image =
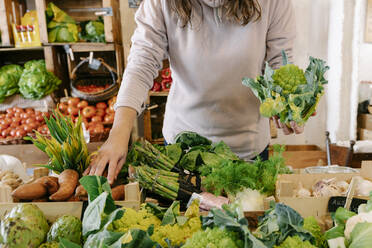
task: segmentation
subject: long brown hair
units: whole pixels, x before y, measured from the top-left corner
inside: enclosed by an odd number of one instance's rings
[[[258,21],[261,17],[261,7],[258,0],[227,0],[223,7],[224,11],[224,15],[229,21],[233,21],[242,25],[246,25],[253,20],[254,21]],[[182,27],[184,27],[190,22],[193,10],[195,6],[193,6],[192,0],[167,0],[170,2],[171,10],[175,12],[181,22]]]

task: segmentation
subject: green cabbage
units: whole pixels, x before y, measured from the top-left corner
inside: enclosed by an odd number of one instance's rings
[[[329,82],[323,76],[329,68],[326,64],[325,61],[311,57],[309,65],[305,72],[297,66],[292,64],[287,64],[287,57],[283,50],[283,66],[275,71],[266,62],[265,74],[254,79],[248,78],[243,78],[243,84],[251,89],[256,96],[261,101],[260,112],[263,116],[268,117],[279,116],[282,123],[288,123],[294,121],[300,125],[305,124],[308,119],[315,111],[321,97],[324,93],[324,85]]]
[[[51,2],[50,2],[46,11],[47,22],[48,34],[48,38],[49,42],[74,42],[78,41],[78,27],[74,19],[73,19]]]
[[[6,65],[0,68],[0,103],[4,101],[6,97],[8,97],[18,92],[19,91],[18,86],[18,82],[19,80],[23,70],[21,66],[17,65]]]
[[[83,22],[81,24],[81,33],[79,33],[80,36],[83,40],[91,42],[105,42],[104,25],[102,18],[99,18],[99,19],[95,21],[91,21]]]
[[[33,60],[35,61],[30,61],[25,64],[25,68],[21,77],[19,81],[19,88],[20,92],[24,98],[29,99],[40,99],[56,90],[61,82],[54,74],[46,70],[45,64],[45,60]]]

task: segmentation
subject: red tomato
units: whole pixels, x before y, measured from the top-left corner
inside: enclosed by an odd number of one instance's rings
[[[1,120],[5,118],[5,114],[0,114],[0,120]]]
[[[96,112],[96,111],[95,107],[91,106],[87,106],[89,107],[85,107],[82,111],[82,113],[83,117],[88,118],[90,118],[94,116]]]
[[[24,131],[27,133],[31,133],[33,131],[33,127],[30,125],[26,124],[25,126],[24,124]]]
[[[15,137],[16,133],[16,129],[10,129],[10,131],[9,135],[13,137]]]
[[[77,106],[80,110],[83,109],[88,106],[88,102],[84,100],[82,101],[80,101],[77,105]]]
[[[15,112],[13,116],[16,117],[17,117],[21,118],[21,114],[23,114],[19,112]]]
[[[30,123],[26,125],[28,126],[32,129],[31,130],[37,129],[40,125],[39,123],[33,122],[35,123]]]
[[[24,119],[28,119],[30,116],[30,114],[26,113],[21,113],[21,118]]]
[[[102,117],[100,116],[94,116],[91,118],[91,122],[99,123],[102,122]]]
[[[14,114],[7,113],[5,117],[6,118],[10,119],[11,120],[14,116]]]
[[[13,115],[15,111],[14,110],[13,108],[10,108],[6,110],[6,113],[12,115]]]
[[[105,111],[102,109],[98,108],[96,111],[96,116],[99,116],[103,118],[105,114]]]
[[[23,109],[18,107],[14,107],[13,109],[15,113],[16,112],[22,113],[25,111]]]
[[[66,113],[68,106],[67,104],[63,103],[59,103],[58,108],[60,112],[65,113]]]
[[[99,109],[106,109],[107,108],[107,104],[103,102],[100,102],[96,104],[96,108]]]
[[[107,123],[112,124],[114,120],[114,114],[107,114],[104,118],[104,123]]]
[[[81,99],[72,97],[70,98],[69,98],[67,103],[68,103],[69,106],[73,106],[76,107],[80,101],[80,100]]]
[[[9,125],[0,124],[0,132],[1,132],[9,127],[7,126]]]
[[[26,134],[26,132],[22,129],[18,129],[16,132],[15,136],[18,138],[21,138],[25,136]]]
[[[12,122],[10,125],[11,128],[17,128],[19,125],[19,123]]]
[[[42,112],[42,116],[48,118],[50,117],[50,114],[47,112]]]
[[[11,129],[9,128],[2,130],[1,135],[4,137],[8,137],[10,135]]]
[[[105,110],[105,113],[108,114],[112,114],[116,113],[112,110],[111,106]]]
[[[35,119],[36,117],[36,121],[41,122],[45,121],[44,120],[44,117],[40,114],[41,115],[36,115]]]
[[[79,111],[79,110],[78,108],[73,106],[69,106],[67,109],[68,114],[73,115],[71,116],[75,116],[78,115]]]
[[[4,119],[0,120],[0,124],[8,125],[8,127],[11,123],[12,122],[11,119],[10,119],[6,117]]]
[[[12,122],[19,123],[21,122],[21,118],[19,117],[13,117],[12,120]]]
[[[115,96],[113,97],[108,101],[108,105],[111,106],[112,106],[116,103],[117,97]]]
[[[25,111],[25,112],[30,114],[34,114],[35,110],[34,112],[34,109],[30,108],[27,108]]]
[[[95,134],[102,133],[104,132],[104,128],[103,124],[99,123],[95,123],[95,125],[91,125],[89,129],[88,129],[91,133]]]

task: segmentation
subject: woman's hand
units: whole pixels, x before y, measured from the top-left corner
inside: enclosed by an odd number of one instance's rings
[[[273,120],[275,124],[278,129],[282,129],[284,134],[287,135],[294,134],[292,133],[299,134],[300,134],[304,132],[304,128],[303,126],[299,126],[296,122],[292,121],[290,123],[290,127],[289,127],[285,124],[281,122],[279,118],[276,116],[275,116],[271,119]]]
[[[292,121],[290,123],[290,127],[289,127],[285,124],[281,122],[278,116],[275,116],[271,118],[275,124],[278,129],[282,129],[284,134],[287,135],[294,134],[292,133],[298,134],[302,134],[304,131],[304,126],[299,126],[296,122]],[[311,115],[314,116],[316,115],[316,112],[315,112]]]
[[[107,177],[110,184],[113,184],[121,170],[125,162],[128,150],[128,141],[126,141],[120,137],[111,135],[108,139],[102,146],[98,152],[98,154],[93,160],[90,165],[84,173],[84,175],[103,175],[105,170],[108,164],[108,173]]]
[[[110,184],[113,184],[121,170],[125,162],[128,151],[128,145],[133,124],[137,114],[135,110],[131,108],[127,107],[122,107],[117,110],[115,114],[115,118],[113,126],[108,139],[103,145],[98,152],[98,155],[94,158],[89,167],[85,170],[84,175],[95,175],[102,176],[108,166],[108,173],[107,178]]]

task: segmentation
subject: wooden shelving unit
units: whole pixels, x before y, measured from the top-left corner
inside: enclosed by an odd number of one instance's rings
[[[150,97],[155,96],[163,97],[167,97],[169,94],[169,92],[168,91],[156,92],[150,91],[149,94]]]

